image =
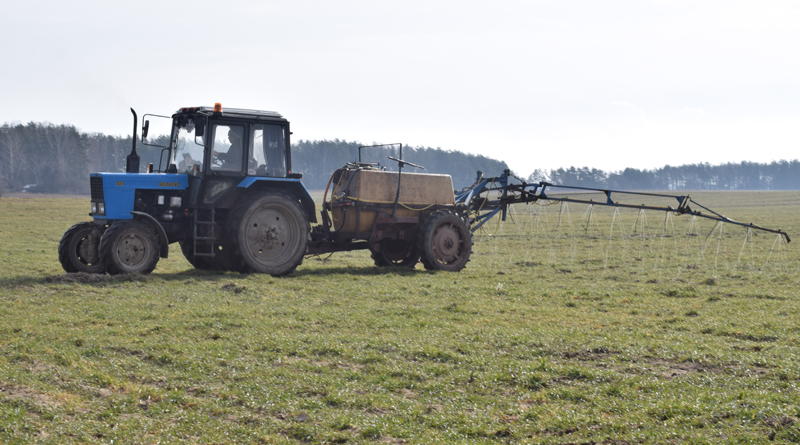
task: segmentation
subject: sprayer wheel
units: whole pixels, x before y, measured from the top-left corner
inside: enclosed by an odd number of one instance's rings
[[[419,238],[419,251],[421,255],[421,260],[426,269],[433,270],[460,271],[465,267],[470,258],[472,247],[472,233],[462,217],[450,210],[445,209],[436,211],[425,220]]]
[[[420,256],[417,243],[411,241],[400,239],[385,239],[380,242],[380,251],[372,251],[371,256],[376,266],[381,267],[406,267],[413,268],[419,260]]]

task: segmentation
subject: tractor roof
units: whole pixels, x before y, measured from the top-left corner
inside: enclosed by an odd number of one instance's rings
[[[221,116],[252,118],[265,118],[282,119],[283,117],[280,113],[272,111],[257,110],[233,108],[223,108],[221,112]],[[215,111],[215,107],[184,107],[177,110],[175,114],[184,113],[197,113],[209,115],[213,115]]]

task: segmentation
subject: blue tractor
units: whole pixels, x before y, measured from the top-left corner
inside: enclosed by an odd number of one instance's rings
[[[290,122],[275,112],[239,109],[223,109],[219,103],[212,107],[181,108],[170,117],[159,116],[171,120],[171,134],[160,141],[161,155],[157,167],[151,162],[141,174],[136,147],[137,116],[134,110],[133,149],[128,157],[125,173],[90,173],[92,221],[76,224],[64,233],[58,249],[59,259],[65,271],[93,273],[150,273],[160,259],[168,257],[169,244],[178,242],[185,257],[195,268],[265,273],[277,276],[289,274],[301,263],[307,250],[311,223],[316,221],[314,202],[301,181],[301,175],[291,172]],[[151,121],[143,118],[142,141],[146,142]]]

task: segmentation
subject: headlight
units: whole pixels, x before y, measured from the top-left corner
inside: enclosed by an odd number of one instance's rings
[[[93,202],[91,204],[91,212],[92,214],[96,214],[97,212],[97,203]]]
[[[98,203],[98,211],[100,215],[105,215],[105,208],[104,203],[100,202],[102,203]]]
[[[170,206],[173,207],[180,207],[181,205],[182,200],[180,196],[175,196],[170,198]]]

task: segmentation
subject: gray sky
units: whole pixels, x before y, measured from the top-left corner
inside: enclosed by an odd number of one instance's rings
[[[385,2],[348,0],[275,2],[263,1],[3,1],[0,29],[2,103],[0,122],[44,121],[73,124],[83,131],[129,135],[132,125],[129,106],[141,113],[170,114],[180,107],[206,105],[279,111],[292,122],[294,139],[343,139],[364,142],[397,142],[477,153],[506,161],[518,173],[573,165],[615,170],[627,167],[648,168],[699,162],[767,161],[800,158],[800,1],[591,1],[419,1]]]

